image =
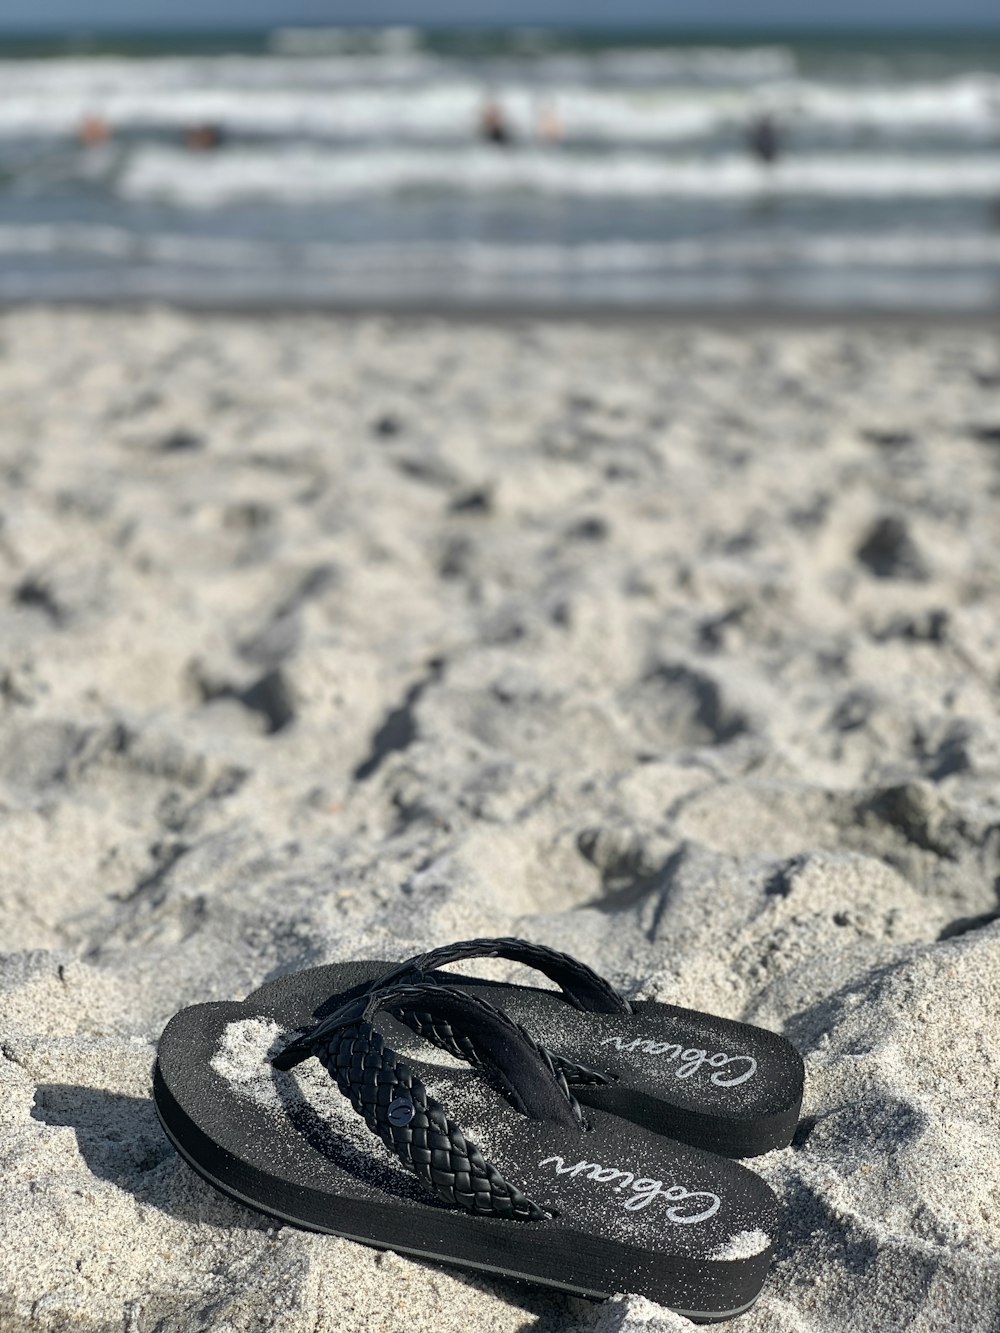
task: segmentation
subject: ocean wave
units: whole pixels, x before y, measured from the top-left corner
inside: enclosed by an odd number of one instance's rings
[[[197,269],[307,270],[367,274],[504,274],[643,273],[692,269],[845,268],[931,269],[1000,267],[1000,236],[971,232],[950,235],[898,229],[879,234],[861,232],[806,234],[790,232],[649,242],[611,240],[571,244],[414,241],[406,243],[349,243],[307,242],[297,245],[243,237],[178,233],[143,233],[120,227],[73,223],[0,225],[0,256],[98,258],[143,265],[173,265]]]
[[[493,90],[517,139],[531,139],[541,109],[556,115],[567,143],[648,144],[701,139],[743,127],[765,110],[791,131],[819,132],[844,138],[862,133],[887,136],[947,135],[979,139],[1000,136],[1000,76],[967,75],[939,83],[892,88],[852,88],[790,80],[754,89],[632,91],[561,83],[542,88],[520,82]],[[306,85],[244,88],[224,82],[170,85],[167,80],[141,83],[131,62],[128,84],[94,82],[86,87],[37,88],[27,79],[18,87],[5,87],[0,106],[0,138],[71,137],[86,116],[101,116],[113,129],[177,132],[186,125],[211,123],[233,136],[310,137],[337,140],[462,141],[472,136],[484,97],[483,84],[475,80],[437,80],[413,89],[374,87],[322,89]]]
[[[140,96],[164,92],[176,94],[221,89],[246,93],[273,89],[294,92],[298,90],[328,91],[346,87],[392,85],[436,80],[456,69],[450,62],[430,54],[406,51],[388,55],[303,58],[263,57],[237,53],[219,56],[170,56],[138,58],[122,56],[71,57],[59,59],[0,59],[0,84],[6,96],[89,98],[96,105],[106,98]]]
[[[503,41],[470,37],[450,55],[455,64],[474,63],[487,70],[529,66],[541,78],[563,77],[568,70],[588,81],[619,77],[629,82],[657,81],[675,79],[742,83],[794,75],[797,63],[794,51],[783,45],[727,46],[714,45],[618,47],[584,50],[566,49],[564,35],[555,29],[517,28],[505,30]],[[416,28],[395,27],[386,29],[330,28],[281,29],[271,36],[271,50],[278,55],[308,58],[321,54],[332,55],[400,54],[427,51],[426,35]]]
[[[256,242],[217,237],[207,246],[191,235],[151,238],[130,249],[112,269],[85,253],[28,263],[17,252],[4,262],[5,243],[0,238],[0,301],[169,301],[198,306],[362,307],[495,306],[529,312],[542,307],[570,310],[596,302],[604,308],[774,308],[810,310],[995,311],[1000,280],[994,247],[984,249],[982,236],[955,237],[954,261],[926,238],[911,238],[916,244],[871,249],[871,238],[816,238],[816,247],[761,248],[758,253],[699,241],[671,243],[652,252],[628,244],[572,247],[408,246],[325,247],[295,263],[272,251],[267,264]],[[118,247],[108,235],[95,239],[102,252]]]
[[[360,195],[408,192],[497,194],[528,193],[551,196],[606,198],[711,198],[719,200],[792,197],[895,198],[1000,196],[1000,158],[994,155],[936,156],[833,154],[791,157],[767,167],[739,154],[667,159],[646,153],[591,154],[530,151],[515,153],[490,149],[332,152],[315,149],[262,150],[238,149],[201,157],[168,147],[145,146],[127,158],[114,186],[128,200],[157,199],[188,207],[213,208],[241,198],[271,199],[300,204]]]
[[[138,58],[111,56],[0,60],[0,85],[7,94],[114,96],[146,91],[224,88],[244,90],[307,88],[321,90],[361,86],[377,87],[475,80],[479,83],[550,87],[562,84],[586,86],[621,83],[629,88],[678,84],[737,86],[794,78],[798,69],[793,51],[783,47],[658,47],[635,49],[606,48],[591,52],[553,51],[528,58],[467,58],[439,53],[401,42],[373,51],[334,47],[320,55],[209,55]]]

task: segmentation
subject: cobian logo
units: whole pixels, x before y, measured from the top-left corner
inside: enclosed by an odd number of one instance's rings
[[[720,1206],[720,1198],[713,1193],[705,1191],[690,1191],[678,1184],[666,1185],[662,1180],[646,1177],[637,1177],[634,1173],[583,1160],[567,1166],[562,1156],[552,1156],[540,1161],[539,1167],[554,1166],[556,1174],[584,1178],[606,1185],[619,1195],[630,1191],[629,1197],[622,1202],[625,1210],[636,1211],[646,1208],[659,1197],[667,1203],[666,1215],[671,1221],[681,1224],[695,1224],[706,1220],[715,1214]]]
[[[658,1042],[648,1039],[637,1038],[629,1041],[616,1036],[603,1039],[601,1045],[613,1044],[621,1053],[641,1051],[645,1054],[678,1061],[674,1072],[676,1079],[690,1078],[705,1066],[714,1069],[709,1082],[720,1087],[734,1087],[746,1082],[755,1074],[757,1067],[756,1058],[746,1055],[729,1055],[723,1052],[709,1054],[708,1050],[697,1048],[683,1048],[680,1043]]]

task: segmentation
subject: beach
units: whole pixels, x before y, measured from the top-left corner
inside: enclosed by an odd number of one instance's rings
[[[0,948],[0,1333],[227,1333],[413,1332],[676,1333],[689,1323],[626,1292],[604,1306],[284,1227],[219,1195],[175,1155],[149,1099],[157,1037],[182,1005],[243,997],[273,976],[341,958],[399,959],[455,939],[516,934],[578,955],[626,992],[764,1025],[787,1034],[806,1058],[806,1099],[793,1146],[752,1162],[779,1196],[784,1230],[765,1291],[734,1333],[861,1333],[870,1329],[995,1333],[1000,1319],[1000,712],[1000,335],[986,323],[556,321],[26,308],[0,314]]]

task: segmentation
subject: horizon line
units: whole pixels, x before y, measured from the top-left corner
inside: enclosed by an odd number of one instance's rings
[[[372,21],[359,18],[327,23],[308,19],[259,24],[204,22],[194,19],[178,22],[139,23],[96,20],[85,23],[46,22],[29,24],[8,23],[0,16],[0,35],[26,38],[61,36],[78,39],[93,35],[121,37],[185,34],[224,35],[262,35],[290,29],[325,31],[352,29],[367,31],[398,28],[429,31],[497,32],[507,30],[591,33],[626,32],[669,35],[725,33],[732,36],[836,34],[842,36],[895,36],[920,35],[973,37],[979,35],[1000,36],[1000,18],[994,23],[969,19],[945,23],[915,19],[895,23],[820,19],[809,23],[698,21],[676,20],[666,23],[635,19],[569,21],[560,19],[538,20],[384,19]]]

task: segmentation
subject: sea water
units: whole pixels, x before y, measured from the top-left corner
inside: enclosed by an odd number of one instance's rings
[[[384,304],[429,306],[684,307],[992,310],[1000,304],[1000,40],[934,36],[770,38],[533,30],[490,32],[304,29],[248,34],[0,42],[0,300],[165,298],[212,305]],[[495,143],[481,133],[487,107],[503,129]],[[208,130],[209,146],[190,147],[191,131]],[[775,153],[761,152],[761,126]]]

